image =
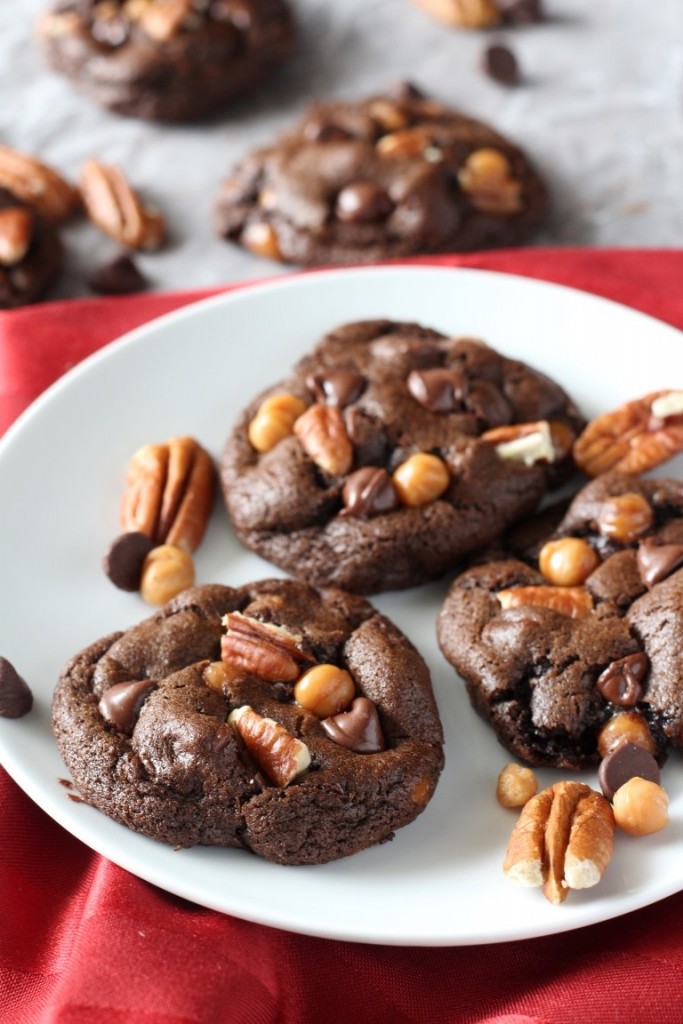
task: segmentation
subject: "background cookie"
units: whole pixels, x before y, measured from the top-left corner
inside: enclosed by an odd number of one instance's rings
[[[223,185],[218,196],[215,219],[218,233],[265,257],[300,264],[367,262],[415,254],[480,249],[525,242],[542,220],[546,210],[546,192],[543,183],[522,152],[490,127],[423,97],[412,86],[404,86],[396,96],[379,96],[364,101],[316,103],[294,128],[272,146],[254,153],[239,165]]]
[[[252,89],[288,56],[293,47],[294,33],[293,21],[286,0],[214,0],[198,5],[189,0],[106,0],[60,0],[39,22],[39,35],[47,61],[56,70],[64,74],[96,102],[120,114],[161,121],[189,121],[212,113]]]
[[[291,377],[256,398],[240,415],[223,451],[221,474],[224,497],[238,538],[249,548],[284,569],[311,582],[367,593],[412,586],[444,575],[467,553],[485,545],[511,522],[533,510],[564,464],[581,417],[561,387],[519,361],[505,358],[478,341],[450,339],[419,325],[370,320],[346,325],[328,334],[311,354],[300,361]]]
[[[500,741],[516,756],[531,764],[575,768],[599,761],[600,733],[622,713],[629,714],[629,725],[648,736],[653,751],[662,751],[666,744],[683,745],[683,660],[678,639],[683,628],[683,508],[683,483],[671,480],[645,480],[612,473],[596,479],[579,492],[549,544],[539,549],[542,572],[518,559],[494,561],[469,570],[455,580],[439,615],[438,640],[444,655],[464,679],[474,708],[492,724]]]
[[[196,844],[241,847],[280,864],[324,863],[392,838],[393,832],[414,819],[429,802],[443,765],[442,732],[426,665],[405,636],[365,600],[332,590],[319,592],[292,581],[264,581],[238,588],[210,585],[189,589],[139,626],[104,638],[74,657],[63,671],[54,695],[53,726],[59,749],[83,798],[116,820],[155,839],[183,848]],[[299,688],[305,671],[325,664],[349,673],[356,690],[342,712],[327,714],[320,686],[313,699]],[[301,753],[310,755],[310,766],[286,785],[277,772],[289,764],[290,751]],[[227,723],[229,715],[247,707],[245,722]],[[249,736],[243,726],[254,720],[256,732]]]

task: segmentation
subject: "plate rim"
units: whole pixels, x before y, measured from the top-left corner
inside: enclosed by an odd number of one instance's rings
[[[261,291],[279,291],[324,278],[351,278],[381,275],[425,274],[473,276],[480,278],[502,278],[545,289],[556,289],[608,307],[613,307],[632,317],[640,318],[680,338],[683,333],[671,324],[617,301],[581,289],[547,280],[480,268],[426,264],[401,263],[397,265],[385,264],[369,267],[331,268],[293,273],[287,276],[249,282],[241,282],[217,294],[202,297],[179,308],[157,316],[113,339],[81,360],[53,382],[17,417],[0,440],[0,468],[3,453],[31,420],[62,390],[66,390],[74,379],[87,374],[91,367],[105,360],[112,354],[164,329],[169,322],[173,324],[202,315],[205,310],[257,295]],[[507,941],[517,941],[570,931],[617,917],[656,902],[683,888],[683,879],[675,887],[641,900],[636,897],[630,905],[618,908],[614,913],[566,923],[559,915],[556,924],[530,934],[522,929],[519,934],[480,934],[475,937],[433,940],[428,937],[373,935],[353,933],[346,928],[320,928],[302,927],[260,914],[250,914],[247,907],[236,911],[212,907],[219,912],[231,914],[264,925],[306,935],[372,944],[403,946],[440,946],[479,945]],[[161,885],[155,874],[130,865],[128,856],[113,856],[64,822],[63,818],[47,811],[58,824],[99,854],[150,884]],[[0,761],[14,781],[41,807],[40,800],[6,767],[2,739],[0,734]],[[167,890],[206,907],[191,889],[183,891],[177,884]]]

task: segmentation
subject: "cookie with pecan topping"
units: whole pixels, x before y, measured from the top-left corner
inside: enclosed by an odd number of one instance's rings
[[[487,562],[462,573],[453,583],[439,616],[438,637],[441,650],[465,682],[474,708],[492,725],[502,745],[528,764],[575,768],[598,762],[605,753],[604,739],[620,722],[638,730],[638,744],[660,755],[667,745],[683,746],[683,659],[679,640],[683,626],[683,483],[675,480],[643,479],[612,472],[590,482],[575,496],[559,525],[544,545],[517,546],[517,555]]]
[[[254,399],[240,415],[224,449],[221,465],[222,490],[236,533],[245,546],[284,569],[316,585],[335,585],[361,594],[408,587],[445,575],[471,551],[485,546],[512,522],[533,511],[547,489],[560,479],[582,419],[568,396],[555,382],[519,361],[505,357],[479,341],[449,338],[429,328],[386,320],[351,323],[332,331],[294,369],[291,376]]]
[[[380,96],[360,101],[315,103],[294,128],[272,145],[249,156],[231,173],[219,191],[215,217],[217,232],[261,256],[296,264],[316,264],[369,262],[424,253],[475,250],[523,243],[536,231],[546,212],[546,188],[522,150],[486,125],[424,97],[411,86],[392,96]]]
[[[443,735],[426,664],[406,637],[367,601],[333,589],[316,590],[295,581],[267,580],[235,588],[219,585],[196,586],[175,598],[152,617],[123,632],[111,634],[75,656],[63,670],[53,698],[53,729],[63,758],[83,799],[131,829],[180,848],[199,844],[241,848],[281,864],[325,863],[391,839],[395,831],[413,821],[429,803],[443,766]]]
[[[251,91],[290,55],[295,38],[294,22],[286,0],[83,0],[58,0],[39,22],[38,34],[47,62],[99,104],[120,114],[157,121],[190,122],[217,112],[233,100]]]

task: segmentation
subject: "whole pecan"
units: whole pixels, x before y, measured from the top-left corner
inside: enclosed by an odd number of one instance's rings
[[[594,477],[613,469],[628,475],[639,475],[683,451],[683,391],[668,389],[649,393],[641,398],[626,403],[614,410],[598,416],[589,423],[574,443],[573,456],[577,466],[589,476]]]
[[[147,535],[158,545],[166,544],[181,548],[190,554],[198,547],[204,535],[213,506],[216,478],[216,470],[212,457],[191,437],[173,437],[163,444],[145,445],[134,454],[128,466],[120,516],[122,528],[126,531],[138,531]]]
[[[285,787],[309,767],[311,759],[308,747],[280,724],[269,718],[261,716],[247,704],[232,711],[227,721],[237,730],[247,750],[267,779],[272,783],[280,787]]]
[[[91,160],[84,164],[80,178],[80,188],[87,215],[98,228],[123,245],[136,249],[156,249],[162,244],[165,231],[165,223],[158,211],[145,207],[137,194],[118,167]]]
[[[307,455],[325,472],[335,476],[342,476],[350,471],[353,460],[353,447],[347,433],[343,415],[338,407],[314,404],[294,422],[294,431]]]
[[[614,816],[610,805],[606,798],[583,783],[565,780],[543,790],[526,803],[509,841],[503,867],[505,876],[523,886],[542,886],[545,896],[551,903],[559,904],[567,897],[569,889],[589,888],[599,882],[611,858],[613,848]]]
[[[305,649],[302,639],[274,624],[262,622],[239,612],[230,612],[224,618],[226,633],[221,640],[221,655],[223,660],[235,669],[271,682],[290,681],[297,679],[301,672],[300,664],[315,662],[315,658]]]

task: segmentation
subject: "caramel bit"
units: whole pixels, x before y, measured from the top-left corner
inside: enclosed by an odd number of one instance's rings
[[[596,524],[600,533],[622,544],[629,544],[645,533],[653,525],[654,517],[651,505],[642,494],[635,492],[628,492],[608,499],[604,502],[599,512]]]
[[[593,600],[590,594],[582,587],[532,585],[510,588],[499,591],[496,596],[503,610],[528,606],[544,608],[557,612],[572,618],[581,618],[590,615],[593,610]]]
[[[510,215],[521,211],[521,181],[515,178],[508,158],[501,151],[491,148],[481,148],[471,153],[458,173],[458,181],[462,190],[476,208],[483,212],[495,215]]]
[[[539,568],[544,577],[554,586],[581,586],[600,563],[600,557],[583,538],[567,537],[545,543],[539,554]]]
[[[278,787],[285,787],[307,770],[311,762],[310,753],[308,747],[280,724],[255,712],[250,706],[246,705],[232,711],[227,722],[234,727],[241,737],[247,750],[268,780]]]
[[[522,886],[543,887],[544,894],[551,903],[558,904],[565,900],[570,889],[590,888],[600,881],[611,858],[613,848],[614,818],[610,804],[603,796],[582,783],[569,781],[558,783],[541,791],[525,805],[509,841],[503,868],[506,877]]]
[[[450,476],[447,466],[441,458],[430,453],[418,452],[411,456],[395,470],[392,479],[394,488],[403,504],[410,507],[417,507],[428,504],[438,499],[447,490],[450,483]]]
[[[265,399],[259,406],[255,415],[248,425],[248,439],[253,448],[258,452],[263,454],[273,449],[281,441],[292,434],[295,421],[306,411],[306,405],[301,399],[293,395],[285,393],[273,395]]]

